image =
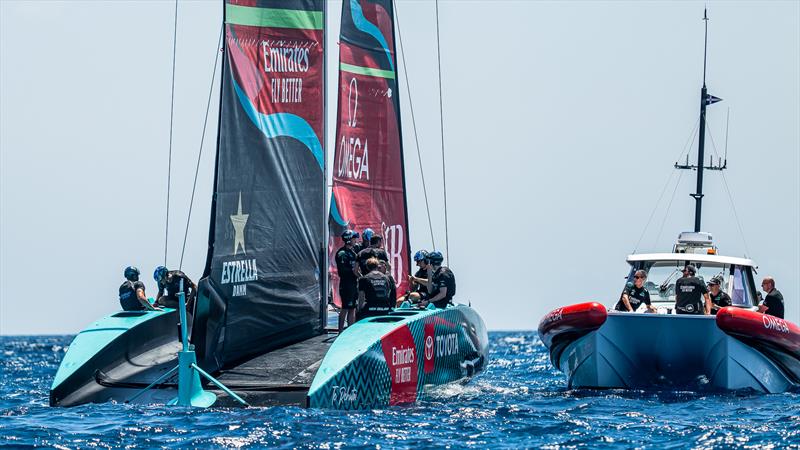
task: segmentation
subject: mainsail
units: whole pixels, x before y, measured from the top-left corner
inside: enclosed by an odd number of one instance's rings
[[[394,31],[393,5],[391,0],[343,0],[340,42],[339,89],[332,194],[329,223],[330,233],[328,248],[332,291],[335,304],[340,305],[336,267],[333,263],[336,250],[342,244],[338,236],[347,228],[359,231],[369,228],[382,235],[399,292],[406,291],[409,266],[409,247],[402,148]]]
[[[225,5],[224,52],[214,196],[209,241],[209,252],[193,328],[193,340],[206,368],[216,369],[285,344],[321,333],[324,326],[321,262],[325,249],[324,168],[324,0],[226,0]]]

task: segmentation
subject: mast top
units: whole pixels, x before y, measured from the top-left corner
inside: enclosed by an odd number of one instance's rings
[[[707,57],[708,25],[707,6],[704,10],[704,15],[703,20],[705,23],[704,51],[703,77],[703,87],[707,86],[706,85],[706,77]]]

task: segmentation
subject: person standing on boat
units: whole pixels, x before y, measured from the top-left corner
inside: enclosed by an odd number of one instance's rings
[[[348,327],[355,322],[358,297],[358,278],[355,272],[356,271],[357,255],[354,250],[355,240],[359,236],[358,233],[351,230],[345,230],[341,236],[344,245],[336,252],[335,258],[339,280],[339,293],[341,301],[341,308],[339,313],[338,326],[338,330],[341,334],[345,326],[345,321]]]
[[[641,304],[647,305],[647,310],[653,313],[657,312],[656,308],[652,306],[648,290],[644,286],[644,282],[647,277],[647,273],[643,270],[637,270],[634,274],[634,279],[633,283],[627,282],[619,301],[615,307],[615,311],[628,312],[635,312]]]
[[[780,291],[775,288],[775,283],[774,278],[770,276],[766,276],[762,281],[762,288],[767,294],[763,301],[759,306],[759,312],[777,317],[783,319],[784,317],[784,300]]]
[[[358,254],[358,265],[359,275],[364,276],[370,272],[366,266],[366,261],[370,258],[376,258],[384,263],[386,272],[391,273],[390,267],[388,261],[388,255],[382,247],[383,237],[374,233],[369,240],[370,246],[361,250]]]
[[[431,274],[430,281],[426,286],[429,292],[429,298],[420,302],[420,307],[426,307],[432,303],[438,308],[446,308],[448,304],[452,304],[452,300],[456,292],[456,284],[453,272],[447,267],[442,265],[444,258],[440,252],[435,251],[428,254]]]
[[[708,283],[709,296],[712,302],[712,314],[716,315],[719,310],[724,307],[730,306],[732,305],[732,301],[729,295],[721,290],[722,277],[716,276],[710,279]]]
[[[676,296],[676,303],[675,308],[677,314],[709,315],[711,310],[711,301],[706,286],[700,279],[696,277],[696,267],[692,265],[687,265],[683,270],[683,277],[677,280],[675,284]]]
[[[189,277],[179,270],[169,271],[165,266],[158,266],[154,272],[154,278],[158,285],[158,293],[156,299],[156,304],[163,307],[174,308],[178,308],[178,294],[180,291],[180,283],[183,279],[183,288],[188,314],[192,315],[194,301],[197,291],[197,286]]]
[[[124,271],[125,282],[123,282],[119,289],[119,299],[121,306],[124,311],[159,310],[161,310],[150,304],[145,294],[145,284],[139,280],[140,271],[137,267],[129,266]]]
[[[427,298],[428,294],[428,287],[430,280],[430,264],[428,260],[428,252],[424,249],[416,252],[413,258],[418,268],[414,275],[409,277],[409,283],[412,289],[404,295],[397,299],[397,307],[404,301],[409,301],[415,304]]]
[[[368,259],[366,263],[367,274],[362,277],[358,280],[358,295],[359,309],[357,315],[357,320],[369,317],[386,314],[391,311],[395,303],[396,293],[396,287],[392,279],[378,270],[380,263],[378,259],[373,257]]]

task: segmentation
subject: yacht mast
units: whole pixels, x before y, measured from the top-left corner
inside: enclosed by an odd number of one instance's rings
[[[704,50],[703,81],[701,92],[699,129],[698,146],[698,157],[696,165],[688,165],[688,155],[686,164],[675,164],[675,168],[682,169],[697,170],[696,193],[690,194],[695,200],[695,214],[694,231],[697,232],[701,231],[701,221],[703,190],[703,173],[704,169],[715,170],[722,170],[726,168],[726,163],[715,165],[712,158],[708,166],[704,166],[704,148],[706,129],[706,107],[723,99],[708,94],[706,83],[708,20],[706,7],[703,19],[705,23]]]

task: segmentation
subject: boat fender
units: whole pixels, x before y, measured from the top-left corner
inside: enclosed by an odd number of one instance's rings
[[[800,358],[800,327],[795,324],[784,319],[741,308],[729,306],[719,310],[716,316],[717,326],[725,333],[738,337],[753,339],[773,345]]]

